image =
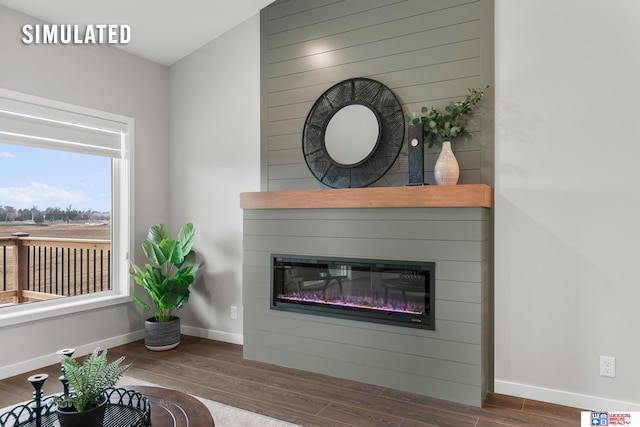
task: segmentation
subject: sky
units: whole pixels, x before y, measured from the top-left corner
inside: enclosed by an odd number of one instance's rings
[[[0,143],[0,206],[11,206],[17,209],[30,209],[35,206],[41,211],[49,207],[58,207],[65,211],[70,204],[74,210],[85,211],[89,209],[98,212],[111,212],[111,158],[104,157]]]

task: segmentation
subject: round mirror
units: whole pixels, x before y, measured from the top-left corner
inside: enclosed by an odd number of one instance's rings
[[[403,145],[405,125],[403,112],[399,101],[388,87],[377,81],[365,78],[354,78],[341,81],[328,89],[317,99],[308,114],[303,128],[302,145],[305,162],[316,179],[326,186],[338,188],[364,187],[372,184],[382,177],[396,161]]]
[[[325,131],[325,148],[332,160],[342,165],[355,165],[367,159],[375,149],[379,141],[380,125],[376,114],[369,107],[359,104],[352,104],[339,109],[328,122]]]

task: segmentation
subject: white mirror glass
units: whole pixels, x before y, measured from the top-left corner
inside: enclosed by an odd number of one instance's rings
[[[358,163],[367,158],[374,149],[378,140],[379,134],[379,125],[377,117],[371,109],[363,105],[357,104],[352,104],[342,108],[332,117],[327,125],[325,132],[325,147],[329,156],[336,162],[343,165],[352,165]]]

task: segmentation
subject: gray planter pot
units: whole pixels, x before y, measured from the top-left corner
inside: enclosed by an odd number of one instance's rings
[[[161,351],[173,349],[179,345],[180,341],[180,318],[174,315],[169,322],[157,322],[154,316],[145,320],[145,347],[152,351]]]

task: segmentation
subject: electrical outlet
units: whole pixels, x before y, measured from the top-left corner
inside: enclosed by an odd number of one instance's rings
[[[609,377],[616,377],[615,361],[615,357],[605,356],[600,355],[600,376]]]
[[[236,320],[238,317],[238,313],[237,306],[231,306],[230,309],[230,318],[234,320]]]

